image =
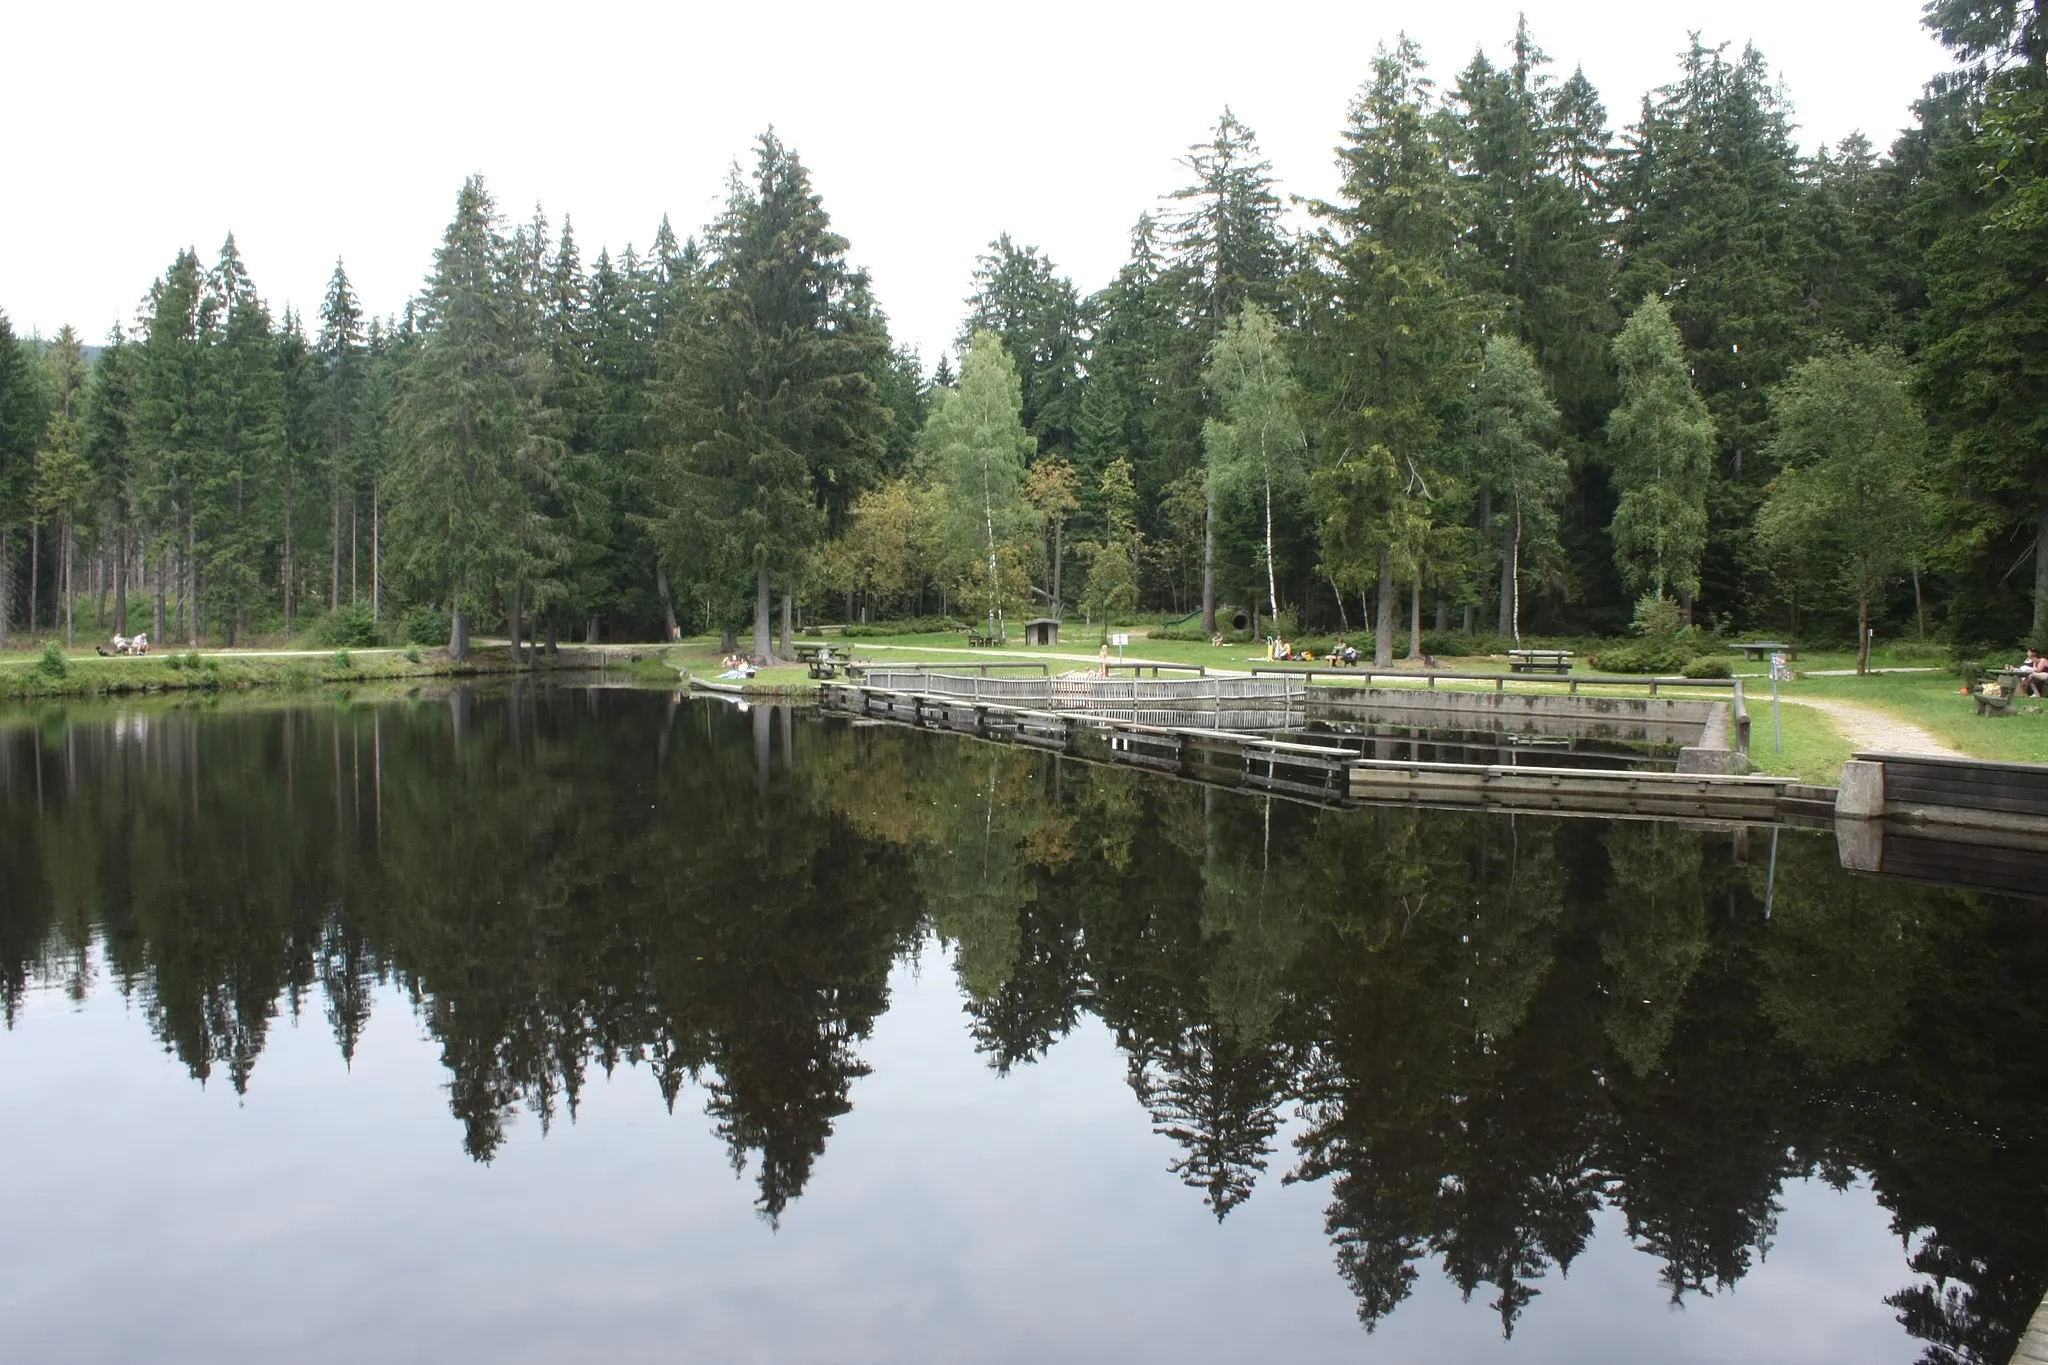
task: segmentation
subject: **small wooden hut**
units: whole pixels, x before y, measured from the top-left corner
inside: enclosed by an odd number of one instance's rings
[[[1056,618],[1036,618],[1026,622],[1024,626],[1027,646],[1057,646],[1060,623]]]

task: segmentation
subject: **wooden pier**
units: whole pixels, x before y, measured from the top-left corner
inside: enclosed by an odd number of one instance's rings
[[[1752,822],[1824,822],[1832,816],[1834,791],[1780,778],[1513,763],[1479,764],[1369,758],[1343,736],[1279,737],[1265,731],[1299,726],[1303,682],[1281,678],[1100,679],[953,677],[870,673],[863,681],[822,685],[819,700],[827,711],[1004,741],[1215,783],[1274,791],[1329,804],[1395,804]]]

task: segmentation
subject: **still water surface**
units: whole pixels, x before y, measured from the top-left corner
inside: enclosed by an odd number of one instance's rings
[[[55,710],[0,718],[0,1144],[13,1175],[0,1214],[0,1355],[19,1360],[1129,1360],[2001,1362],[2048,1279],[2048,925],[2042,905],[1848,876],[1825,835],[1720,832],[1665,824],[1312,807],[955,738],[617,690],[548,689],[367,703]]]

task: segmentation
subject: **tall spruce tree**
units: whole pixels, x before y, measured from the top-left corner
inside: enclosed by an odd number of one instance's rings
[[[401,436],[391,477],[393,546],[396,557],[428,591],[441,596],[451,616],[451,653],[458,659],[467,655],[467,613],[503,589],[511,603],[509,624],[518,629],[517,595],[554,557],[557,540],[540,507],[539,492],[552,477],[558,451],[542,400],[545,361],[530,350],[531,337],[520,329],[519,281],[492,201],[479,176],[463,184],[422,302],[423,336],[410,367],[400,407]]]
[[[200,293],[200,329],[204,353],[198,424],[200,434],[195,517],[207,608],[220,621],[225,642],[232,646],[249,627],[268,572],[277,520],[269,505],[277,490],[283,397],[270,312],[247,273],[231,234]],[[198,598],[195,594],[191,636],[195,644],[200,633]]]
[[[1039,453],[1073,456],[1081,397],[1080,365],[1083,349],[1081,304],[1073,286],[1035,247],[1018,245],[1004,232],[978,258],[961,338],[963,350],[977,331],[997,335],[1011,355],[1019,376],[1023,422],[1036,440]]]
[[[0,647],[8,641],[16,593],[15,560],[23,533],[32,535],[35,521],[31,505],[37,450],[42,440],[47,419],[47,402],[30,356],[15,335],[4,311],[0,311]]]
[[[1745,606],[1742,584],[1749,527],[1771,470],[1760,455],[1768,432],[1765,393],[1813,346],[1817,332],[1808,296],[1799,158],[1791,137],[1789,109],[1760,52],[1748,46],[1734,59],[1695,38],[1680,58],[1680,77],[1645,100],[1618,174],[1622,260],[1619,289],[1626,298],[1654,292],[1664,297],[1684,339],[1687,360],[1715,425],[1716,474],[1709,488],[1709,539],[1701,560],[1702,598],[1716,613],[1739,614]]]
[[[661,388],[663,514],[660,533],[665,556],[703,582],[753,580],[754,654],[770,653],[770,591],[777,577],[787,585],[829,528],[829,507],[847,505],[870,476],[883,447],[887,414],[876,397],[874,375],[888,348],[886,332],[865,302],[865,278],[846,263],[846,241],[836,234],[800,160],[769,131],[759,141],[751,179],[734,167],[725,208],[708,235],[710,259],[702,306],[668,338]]]
[[[1319,519],[1325,527],[1324,566],[1334,579],[1355,585],[1377,577],[1375,661],[1389,663],[1396,568],[1404,564],[1414,604],[1434,538],[1452,510],[1444,497],[1452,448],[1450,430],[1477,358],[1479,306],[1452,268],[1466,220],[1449,167],[1446,140],[1451,133],[1417,47],[1404,36],[1374,60],[1372,76],[1354,103],[1339,155],[1344,177],[1338,201],[1310,206],[1325,225],[1318,239],[1321,268],[1304,277],[1302,384],[1317,397],[1317,442],[1329,467],[1318,480]],[[1411,621],[1411,653],[1418,648]]]

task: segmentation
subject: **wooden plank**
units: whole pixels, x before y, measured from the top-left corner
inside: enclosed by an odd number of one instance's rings
[[[1897,773],[1887,766],[1884,785],[1887,798],[1896,799],[1898,794],[1910,790],[1936,797],[1947,796],[1964,805],[1975,799],[1994,796],[2048,802],[2048,783],[2020,781],[2001,776],[1976,780],[1916,773]]]
[[[1988,774],[1975,778],[1926,769],[1904,769],[1888,763],[1884,766],[1884,793],[1911,787],[1918,792],[1953,792],[1959,796],[1967,796],[1973,792],[2002,792],[2011,796],[2032,796],[2048,799],[2048,773],[2040,778],[2022,778],[2013,774]]]
[[[1889,759],[1883,761],[1888,782],[1895,776],[1923,781],[1993,785],[2048,790],[2048,765],[1985,765],[1982,769],[1953,764]]]

